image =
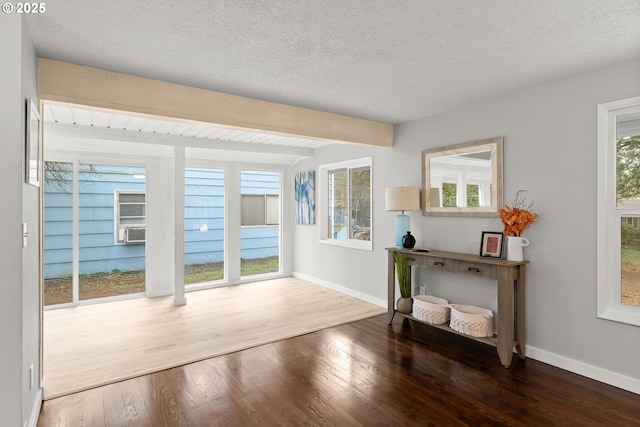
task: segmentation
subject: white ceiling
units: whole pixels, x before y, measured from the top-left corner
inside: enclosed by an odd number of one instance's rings
[[[165,0],[143,1],[117,0],[68,0],[48,3],[45,14],[25,16],[38,56],[187,85],[396,124],[468,105],[512,91],[640,56],[640,1],[636,0],[252,0]]]

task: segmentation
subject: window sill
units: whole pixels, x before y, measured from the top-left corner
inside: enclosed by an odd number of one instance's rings
[[[637,307],[619,304],[613,304],[598,312],[598,318],[636,326],[640,326],[640,307]]]
[[[340,240],[320,239],[319,243],[328,245],[348,248],[360,250],[372,251],[372,241],[354,240]]]

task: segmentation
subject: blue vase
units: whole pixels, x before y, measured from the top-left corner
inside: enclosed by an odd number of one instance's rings
[[[402,238],[402,244],[403,248],[411,249],[415,247],[416,242],[415,237],[410,233],[412,232],[408,231],[407,232]]]

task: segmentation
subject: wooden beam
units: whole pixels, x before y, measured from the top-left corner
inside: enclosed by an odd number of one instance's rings
[[[231,128],[261,131],[282,135],[319,139],[335,142],[362,144],[379,147],[393,147],[393,125],[304,108],[260,100],[114,72],[47,59],[38,58],[38,91],[40,100],[69,103],[103,109],[125,111],[131,113],[203,123],[208,123]]]

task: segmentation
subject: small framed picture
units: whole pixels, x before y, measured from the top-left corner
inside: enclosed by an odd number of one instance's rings
[[[502,258],[503,236],[503,232],[493,232],[483,231],[482,234],[481,243],[480,256],[498,258]]]

